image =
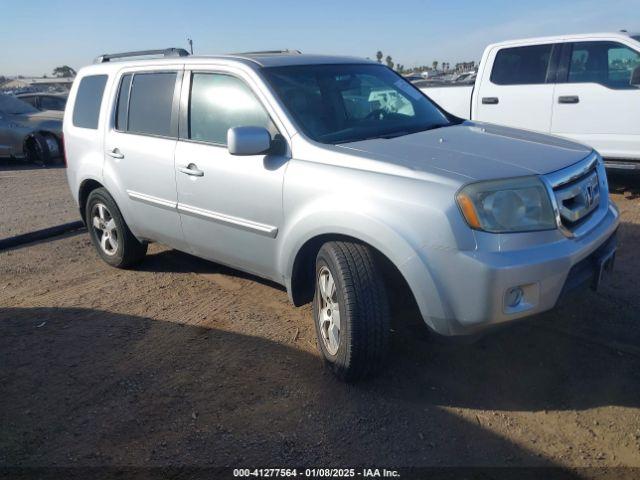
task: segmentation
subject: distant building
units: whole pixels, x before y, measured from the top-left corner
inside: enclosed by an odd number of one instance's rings
[[[14,92],[23,91],[69,91],[74,79],[73,77],[65,78],[52,77],[50,78],[16,78],[8,81],[0,86],[1,90]]]

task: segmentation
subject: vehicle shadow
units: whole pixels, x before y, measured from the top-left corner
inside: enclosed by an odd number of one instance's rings
[[[613,174],[609,172],[607,176],[609,183],[609,188],[612,193],[619,193],[624,195],[626,199],[632,200],[640,197],[640,174]]]
[[[47,165],[43,166],[28,162],[24,160],[9,158],[0,158],[0,172],[7,171],[39,170],[48,169],[56,169],[65,168],[65,165]]]
[[[637,274],[640,264],[634,246],[640,239],[640,225],[623,221],[618,234],[619,247],[615,272],[606,279],[598,293],[588,290],[577,292],[552,311],[489,332],[476,342],[460,341],[441,338],[429,332],[415,306],[410,305],[394,310],[393,327],[393,347],[388,367],[381,376],[359,387],[375,396],[404,402],[427,403],[441,406],[512,411],[572,410],[611,405],[638,407],[640,402],[640,324],[636,313],[640,307],[640,278]],[[180,252],[168,250],[150,256],[138,268],[147,271],[217,273],[259,282],[282,291],[283,287],[272,282]]]
[[[116,313],[80,308],[1,308],[0,313],[0,422],[2,426],[0,466],[216,465],[253,466],[351,466],[482,465],[486,466],[553,465],[550,461],[449,410],[440,408],[444,374],[433,374],[444,365],[428,366],[415,356],[417,348],[391,369],[417,362],[423,365],[391,372],[373,383],[353,386],[340,383],[323,368],[317,356],[265,339],[209,328]],[[473,399],[478,382],[465,386],[466,374],[460,371],[455,378]],[[446,371],[471,366],[455,357]],[[406,395],[409,385],[414,384],[415,395]],[[491,379],[493,371],[482,376],[496,387]],[[384,391],[401,386],[398,392]]]
[[[135,266],[135,269],[139,271],[154,272],[193,273],[202,274],[221,274],[249,280],[268,286],[281,291],[285,291],[285,287],[273,281],[231,268],[224,265],[202,259],[187,253],[176,250],[164,250],[158,253],[148,254],[143,262]]]
[[[477,342],[467,345],[449,341],[436,341],[421,328],[421,320],[415,309],[397,313],[396,326],[406,331],[394,334],[394,353],[391,357],[391,364],[382,377],[367,386],[381,395],[393,396],[404,401],[422,402],[426,398],[437,405],[513,411],[575,410],[611,405],[640,407],[640,324],[638,314],[640,307],[640,278],[637,274],[640,264],[636,249],[640,235],[640,225],[623,222],[618,232],[619,246],[614,272],[605,279],[599,291],[586,290],[577,292],[551,311],[488,333]]]

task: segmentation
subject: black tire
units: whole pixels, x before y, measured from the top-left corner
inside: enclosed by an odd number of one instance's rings
[[[51,159],[49,149],[46,140],[42,134],[33,134],[25,141],[25,155],[28,162],[41,166],[44,166],[50,163]]]
[[[138,241],[131,232],[111,195],[103,188],[98,188],[90,192],[85,209],[85,221],[93,244],[101,258],[110,265],[120,268],[126,268],[140,262],[145,256],[148,244]],[[115,224],[115,240],[116,248],[110,241],[106,251],[101,245],[103,231],[94,226],[93,219],[100,205],[106,207],[108,215],[105,215],[106,222],[102,221],[104,227],[111,219]],[[108,249],[112,253],[107,253]]]
[[[45,165],[59,166],[64,165],[64,161],[61,140],[57,136],[51,133],[46,132],[42,134],[45,139],[47,143],[48,155],[48,159]]]
[[[371,376],[380,370],[387,354],[389,343],[390,321],[389,302],[380,266],[372,249],[362,244],[353,242],[337,241],[324,244],[317,255],[315,274],[315,290],[313,304],[313,314],[319,348],[327,365],[339,379],[349,382],[354,382]],[[331,353],[332,345],[321,323],[322,315],[321,311],[328,302],[322,298],[320,283],[321,274],[326,277],[326,268],[331,273],[335,286],[335,294],[340,315],[339,339],[337,351]],[[328,307],[325,319],[333,315]],[[329,324],[324,320],[323,326]]]

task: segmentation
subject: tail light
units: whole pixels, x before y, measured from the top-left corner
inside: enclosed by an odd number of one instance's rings
[[[66,148],[64,140],[64,134],[61,134],[61,139],[60,143],[63,162],[64,167],[66,168],[68,165],[66,153]]]

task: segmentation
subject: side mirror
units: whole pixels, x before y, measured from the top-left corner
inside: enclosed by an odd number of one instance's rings
[[[267,129],[263,127],[246,126],[230,128],[227,133],[227,140],[228,150],[231,155],[256,155],[265,153],[271,148],[271,136]]]
[[[632,71],[630,82],[631,87],[632,86],[636,86],[640,87],[640,66],[636,66]]]

